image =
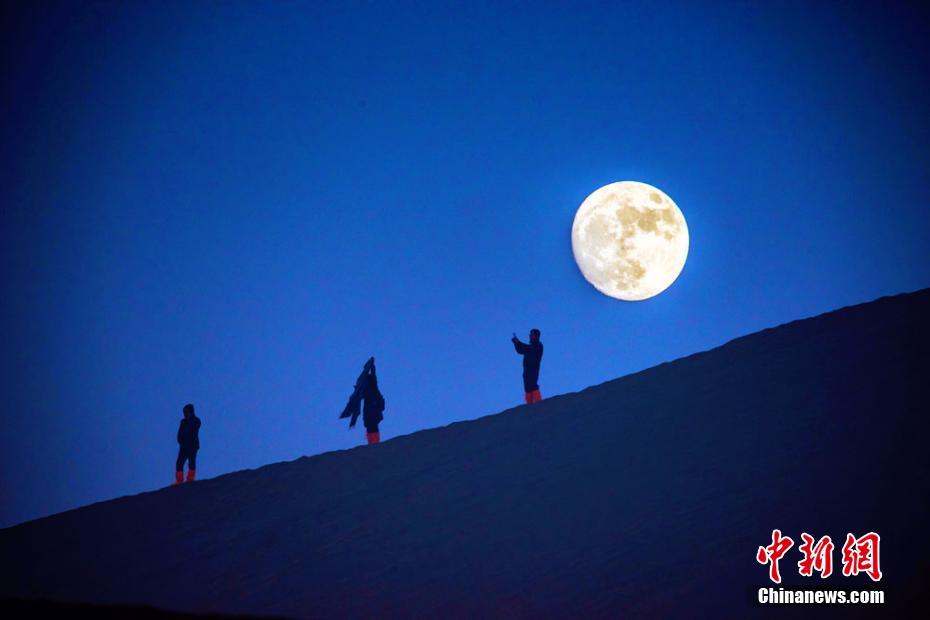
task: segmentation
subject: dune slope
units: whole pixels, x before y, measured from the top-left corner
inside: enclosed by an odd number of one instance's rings
[[[797,545],[780,564],[786,583],[852,588],[873,586],[867,576],[842,577],[840,548],[847,532],[882,535],[881,560],[889,606],[925,607],[921,575],[928,549],[927,403],[930,288],[839,310],[758,332],[719,347],[583,390],[474,420],[392,439],[377,446],[334,452],[92,505],[0,531],[0,551],[8,573],[0,583],[0,596],[106,603],[146,604],[174,610],[315,617],[770,617],[773,610],[752,606],[757,587],[768,585],[767,568],[755,562],[756,547],[769,544],[776,527],[799,542],[802,531],[835,539],[835,574],[826,580],[799,577]],[[851,610],[796,608],[793,613],[821,617]]]

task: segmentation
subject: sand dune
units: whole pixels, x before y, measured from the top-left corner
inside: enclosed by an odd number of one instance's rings
[[[927,606],[922,583],[928,548],[928,420],[930,293],[929,289],[855,306],[755,333],[719,347],[583,390],[474,420],[399,437],[375,446],[328,453],[92,505],[0,531],[0,546],[6,575],[0,582],[0,596],[146,605],[184,611],[264,614],[319,618],[464,617],[667,617],[835,616]],[[757,546],[768,544],[774,527],[799,540],[801,532],[830,536],[841,545],[846,533],[879,532],[886,608],[764,609],[752,605],[757,587],[768,585],[767,569],[754,561]],[[850,588],[873,587],[868,577],[800,578],[795,547],[781,563],[785,583]]]

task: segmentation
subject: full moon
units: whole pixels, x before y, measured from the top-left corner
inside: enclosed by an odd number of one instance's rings
[[[644,300],[662,292],[674,282],[684,267],[689,248],[689,233],[683,214],[673,200],[659,189],[641,182],[623,181],[601,187],[588,196],[580,206],[575,216],[572,229],[572,244],[575,260],[585,279],[601,292],[613,298],[630,301]]]

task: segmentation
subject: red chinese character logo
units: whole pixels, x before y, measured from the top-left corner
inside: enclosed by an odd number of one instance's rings
[[[832,554],[834,547],[830,536],[823,536],[815,545],[813,536],[803,532],[801,535],[803,542],[798,548],[804,556],[802,560],[798,562],[800,576],[812,576],[814,569],[821,573],[821,578],[828,578],[832,573]]]
[[[842,550],[843,562],[842,572],[844,576],[856,575],[860,572],[865,572],[874,581],[879,581],[882,577],[879,560],[879,552],[880,536],[872,531],[857,540],[852,533],[847,533],[847,538]]]
[[[793,546],[794,542],[789,536],[782,537],[780,530],[774,529],[772,535],[772,544],[767,547],[759,547],[756,560],[761,564],[765,564],[770,563],[770,579],[775,583],[780,583],[781,579],[778,564],[779,561],[789,549]]]

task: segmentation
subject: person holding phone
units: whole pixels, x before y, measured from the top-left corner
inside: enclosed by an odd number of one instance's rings
[[[533,404],[542,400],[538,382],[541,360],[543,353],[543,346],[540,340],[540,330],[533,328],[529,334],[529,343],[524,343],[518,339],[514,332],[512,342],[517,353],[523,356],[523,378],[526,404]]]

